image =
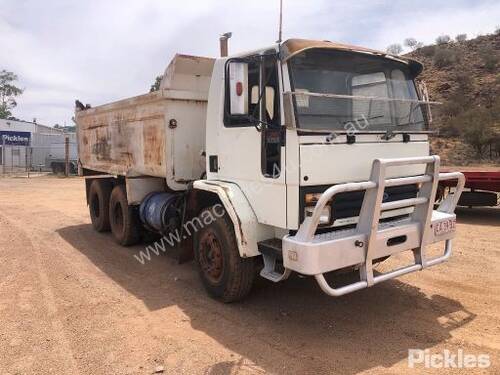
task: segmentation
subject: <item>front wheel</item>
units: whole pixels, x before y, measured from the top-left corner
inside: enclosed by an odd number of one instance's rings
[[[195,234],[194,240],[195,254],[199,274],[206,291],[214,298],[227,303],[241,300],[250,292],[254,279],[255,273],[254,258],[242,258],[239,253],[233,227],[227,215],[221,217],[212,206],[202,211],[199,216],[201,228]]]

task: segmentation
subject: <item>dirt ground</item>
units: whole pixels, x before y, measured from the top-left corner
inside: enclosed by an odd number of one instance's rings
[[[151,374],[157,370],[172,374],[292,374],[319,374],[328,373],[351,374],[452,373],[500,373],[500,210],[492,209],[459,210],[458,236],[453,256],[448,263],[336,299],[324,295],[313,280],[294,277],[281,284],[259,281],[249,298],[242,303],[226,305],[213,301],[205,294],[192,263],[178,265],[172,258],[161,256],[142,266],[134,257],[144,246],[123,248],[115,244],[109,234],[97,234],[92,230],[84,197],[84,182],[79,178],[0,178],[0,374]],[[489,354],[492,364],[489,369],[426,369],[420,364],[414,369],[408,368],[408,348],[428,349],[430,354],[441,353],[445,348],[456,354],[460,348],[467,354]]]

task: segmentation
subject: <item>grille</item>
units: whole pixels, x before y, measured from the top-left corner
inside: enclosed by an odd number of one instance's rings
[[[335,224],[335,220],[355,217],[359,216],[365,192],[363,191],[357,191],[355,192],[350,192],[340,193],[335,196],[330,204],[332,215],[330,226]],[[417,185],[404,185],[402,186],[398,186],[386,188],[384,191],[384,195],[383,202],[388,202],[416,197],[418,193],[418,189]],[[312,187],[301,187],[300,223],[304,220],[304,209],[305,195],[309,193],[323,193],[329,186],[316,186]]]
[[[359,216],[365,192],[361,191],[362,192],[351,192],[341,193],[335,196],[331,204],[333,222],[334,220]],[[384,197],[383,202],[388,202],[417,197],[418,189],[416,185],[407,185],[403,186],[397,186],[384,189]]]

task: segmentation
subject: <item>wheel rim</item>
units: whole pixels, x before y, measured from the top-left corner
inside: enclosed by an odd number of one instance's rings
[[[121,205],[118,203],[114,205],[113,212],[113,222],[115,229],[116,233],[121,233],[123,228],[123,221],[124,221],[123,217],[123,213]]]
[[[221,244],[213,232],[209,231],[205,231],[200,238],[200,246],[199,260],[201,268],[205,276],[210,282],[215,284],[221,280],[224,266],[223,255]]]

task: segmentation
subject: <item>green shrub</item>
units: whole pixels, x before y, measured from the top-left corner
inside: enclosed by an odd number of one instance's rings
[[[452,65],[458,61],[458,57],[455,51],[450,49],[442,48],[438,48],[435,52],[433,62],[436,67],[440,68]]]
[[[439,131],[439,136],[445,138],[457,137],[460,136],[460,128],[455,122],[450,119],[446,119],[448,120],[441,120],[438,125]]]
[[[461,91],[457,94],[463,95],[467,95],[468,91],[472,89],[473,84],[473,80],[472,79],[473,73],[469,72],[470,71],[460,70],[462,71],[457,71],[455,74],[455,80],[458,84],[458,87],[457,91]]]
[[[436,46],[434,45],[427,45],[429,46],[425,46],[420,49],[420,52],[423,56],[430,57],[434,56],[436,48]]]
[[[486,69],[491,72],[495,71],[498,64],[499,58],[499,57],[495,49],[491,48],[486,48],[481,51],[480,52],[480,56],[483,61],[485,69]]]
[[[460,100],[456,100],[455,95],[452,95],[448,100],[443,103],[439,111],[440,114],[447,117],[451,117],[459,115],[464,109],[463,105]]]
[[[477,107],[465,112],[453,119],[454,126],[459,127],[461,135],[465,142],[469,144],[475,151],[477,157],[481,158],[486,150],[493,144],[498,136],[494,130],[495,120],[490,109]]]

